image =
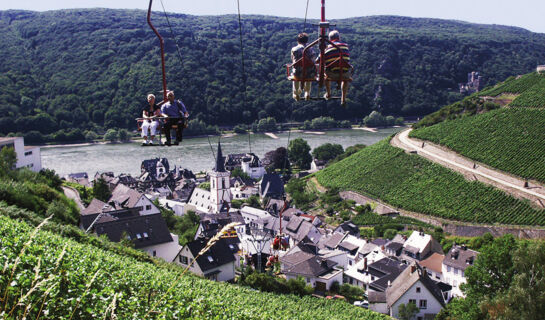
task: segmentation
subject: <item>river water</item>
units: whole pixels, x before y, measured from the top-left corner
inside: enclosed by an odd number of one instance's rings
[[[147,159],[167,157],[172,168],[175,165],[197,172],[211,170],[214,166],[214,161],[208,140],[205,136],[204,138],[186,138],[180,146],[142,147],[139,143],[109,144],[98,144],[79,146],[69,146],[49,147],[41,149],[42,163],[43,167],[55,170],[61,177],[71,173],[86,172],[92,177],[97,172],[111,171],[115,174],[126,173],[136,176],[140,174],[140,165],[143,160]],[[387,128],[372,132],[361,130],[347,130],[329,131],[324,134],[297,132],[290,132],[290,139],[303,138],[314,148],[328,142],[340,144],[345,148],[357,144],[371,145],[402,129],[400,128]],[[286,147],[288,139],[288,132],[276,133],[277,140],[263,134],[251,134],[251,151],[262,157],[266,152],[281,147]],[[224,156],[231,153],[244,153],[249,151],[248,135],[237,135],[229,137],[221,137],[221,143]],[[209,137],[215,153],[217,150],[217,144],[219,137]]]

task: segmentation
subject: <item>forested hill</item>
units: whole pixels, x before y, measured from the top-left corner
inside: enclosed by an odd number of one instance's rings
[[[460,98],[457,93],[458,83],[467,80],[467,72],[480,71],[487,83],[495,83],[513,75],[527,73],[545,60],[545,34],[537,34],[518,28],[475,24],[453,21],[384,16],[357,18],[334,21],[351,48],[352,63],[356,69],[348,106],[342,109],[337,102],[293,103],[290,94],[291,83],[285,79],[285,65],[289,60],[289,51],[298,32],[302,31],[304,20],[261,16],[242,16],[247,90],[244,98],[238,25],[237,16],[191,16],[180,14],[168,14],[182,57],[181,63],[163,12],[154,12],[152,20],[166,39],[168,82],[190,109],[193,119],[199,119],[209,124],[229,125],[271,116],[279,121],[308,119],[327,114],[338,119],[361,118],[375,110],[394,115],[424,115]],[[0,11],[0,39],[3,46],[0,55],[0,133],[39,131],[44,134],[75,128],[99,131],[112,127],[134,128],[134,118],[139,115],[147,93],[161,91],[160,59],[157,39],[146,23],[146,12],[142,10],[89,9],[40,12],[18,11]],[[308,27],[312,39],[318,36],[315,27]]]

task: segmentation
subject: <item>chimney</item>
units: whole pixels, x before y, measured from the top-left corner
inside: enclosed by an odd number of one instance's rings
[[[410,268],[412,268],[410,270],[411,274],[415,272],[416,270],[416,265],[412,264]]]
[[[367,270],[367,257],[365,257],[364,260],[364,270]]]

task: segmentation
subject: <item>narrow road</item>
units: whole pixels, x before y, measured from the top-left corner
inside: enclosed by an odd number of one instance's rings
[[[524,179],[507,174],[489,167],[486,167],[476,163],[472,160],[464,157],[451,150],[446,150],[440,146],[435,145],[430,142],[409,138],[409,134],[412,129],[408,129],[399,133],[392,139],[391,144],[409,152],[414,152],[423,157],[431,161],[463,174],[467,178],[471,180],[476,180],[496,187],[516,197],[521,198],[528,199],[541,208],[545,208],[545,187],[529,182]]]
[[[69,187],[62,186],[64,193],[68,198],[73,199],[76,203],[81,212],[84,208],[85,210],[85,207],[82,202],[78,192],[74,189]]]

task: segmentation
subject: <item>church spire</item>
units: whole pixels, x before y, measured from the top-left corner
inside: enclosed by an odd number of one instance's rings
[[[225,161],[223,156],[222,155],[221,145],[219,141],[218,144],[218,146],[216,162],[215,169],[213,169],[217,172],[226,172],[225,167]]]

